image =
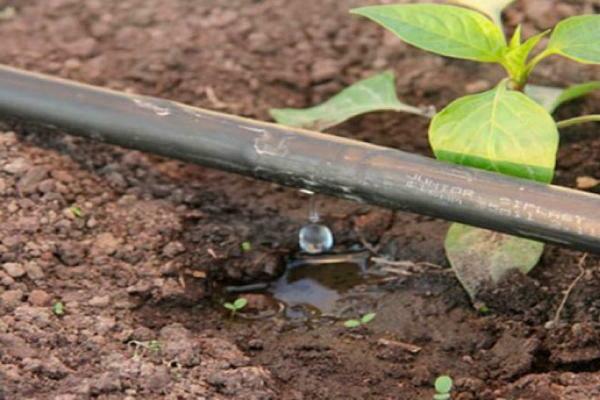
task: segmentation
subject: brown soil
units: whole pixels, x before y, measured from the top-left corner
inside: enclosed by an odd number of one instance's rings
[[[219,287],[268,281],[281,275],[284,259],[297,251],[296,233],[306,218],[306,199],[295,190],[59,134],[7,119],[0,128],[0,267],[0,399],[431,399],[434,377],[447,373],[456,379],[455,399],[600,399],[600,258],[589,256],[584,277],[570,295],[558,325],[547,328],[568,285],[577,276],[580,253],[548,245],[541,263],[530,276],[513,275],[489,297],[490,314],[477,314],[453,274],[418,262],[447,266],[441,245],[447,222],[319,196],[319,207],[335,233],[339,252],[359,248],[366,241],[377,246],[381,256],[414,262],[408,273],[369,280],[341,294],[334,318],[284,318],[277,303],[261,294],[247,295],[251,303],[244,314],[232,319],[222,311]],[[269,107],[305,106],[319,102],[359,78],[390,67],[396,72],[399,95],[414,104],[443,106],[455,97],[490,87],[503,75],[498,67],[435,57],[402,44],[373,24],[348,15],[348,8],[378,2],[371,0],[0,0],[0,7],[15,6],[17,16],[0,22],[0,63],[117,89],[164,97],[207,108],[267,120]],[[334,131],[338,134],[427,155],[426,121],[411,115],[383,113],[354,119]],[[572,187],[579,175],[600,176],[600,142],[596,125],[587,125],[564,132],[555,182]],[[522,22],[528,35],[546,28],[566,16],[600,11],[598,0],[574,1],[522,0],[506,14],[509,26]],[[562,85],[600,78],[600,69],[555,59],[540,66],[536,83]],[[564,108],[563,117],[599,111],[597,94]],[[341,320],[370,311],[378,312],[374,322],[353,332],[342,328]],[[65,306],[64,316],[54,315],[51,305],[59,299]],[[250,253],[239,250],[244,240],[253,243]]]

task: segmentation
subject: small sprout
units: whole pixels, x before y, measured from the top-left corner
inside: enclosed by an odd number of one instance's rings
[[[231,315],[233,318],[238,311],[242,309],[246,306],[248,302],[247,299],[243,298],[238,298],[232,303],[228,302],[224,303],[224,307],[229,310],[231,311]]]
[[[351,319],[344,322],[344,326],[347,328],[351,329],[359,327],[363,325],[365,325],[372,321],[375,317],[377,313],[367,313],[360,318],[360,320],[355,319]]]
[[[243,252],[250,252],[252,249],[252,245],[249,241],[245,241],[241,244],[241,248]]]
[[[76,205],[74,205],[69,208],[69,209],[74,216],[78,218],[81,218],[83,215],[83,213],[80,207]]]
[[[491,310],[485,305],[481,305],[477,310],[481,315],[487,315],[491,314]]]
[[[364,315],[363,315],[361,319],[361,324],[366,324],[373,320],[375,318],[376,314],[374,313],[368,313]]]
[[[358,320],[351,319],[344,322],[344,326],[351,329],[354,328],[359,327],[361,324],[362,323]]]
[[[58,301],[54,303],[52,307],[52,311],[55,315],[60,316],[64,315],[65,311],[65,307],[63,303],[60,301]]]
[[[453,385],[453,380],[449,376],[444,375],[437,377],[434,384],[436,392],[433,398],[435,400],[449,400],[451,397],[450,393],[452,389]]]

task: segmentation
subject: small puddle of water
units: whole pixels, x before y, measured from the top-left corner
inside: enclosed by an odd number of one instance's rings
[[[306,317],[307,312],[311,314],[331,314],[336,310],[338,301],[346,293],[356,286],[368,282],[365,275],[368,259],[368,252],[335,255],[310,256],[289,260],[285,274],[270,286],[268,290],[274,298],[286,304],[286,316],[290,318]]]

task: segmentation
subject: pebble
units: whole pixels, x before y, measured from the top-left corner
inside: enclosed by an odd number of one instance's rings
[[[95,307],[105,307],[109,305],[110,303],[110,296],[106,295],[107,296],[96,296],[89,300],[88,305]]]
[[[169,243],[163,248],[163,254],[168,257],[174,257],[179,254],[184,253],[185,249],[184,245],[180,242],[176,241],[173,241]]]
[[[24,265],[26,266],[24,267],[28,277],[33,280],[38,280],[44,278],[45,275],[42,269],[37,263],[34,262],[30,262]]]
[[[13,278],[17,278],[21,277],[25,275],[26,271],[21,264],[15,263],[4,263],[3,266],[4,271],[11,277]]]
[[[101,233],[97,236],[95,241],[91,252],[92,256],[106,255],[107,256],[114,254],[117,250],[120,244],[120,240],[116,238],[110,232],[104,232],[106,233]]]
[[[313,83],[318,83],[333,79],[340,73],[340,68],[338,64],[333,60],[326,60],[319,60],[314,63],[311,70],[311,79]]]
[[[25,194],[30,194],[35,192],[38,184],[48,177],[48,169],[43,166],[36,166],[28,170],[28,171],[19,181],[17,185],[19,191]]]
[[[19,306],[22,300],[23,296],[23,292],[17,289],[15,290],[8,290],[4,292],[0,295],[0,304],[5,307],[11,310]]]
[[[66,51],[73,55],[86,58],[92,56],[96,50],[98,43],[94,38],[88,37],[84,37],[69,43],[66,47]]]
[[[13,161],[9,163],[4,166],[3,171],[13,175],[17,175],[19,176],[26,172],[27,170],[31,168],[31,164],[23,158],[18,158]]]
[[[28,300],[31,305],[38,307],[46,307],[50,305],[51,303],[51,297],[48,293],[44,291],[39,289],[34,289],[29,295]]]
[[[0,179],[0,194],[4,194],[7,188],[7,185],[5,180],[1,178]]]

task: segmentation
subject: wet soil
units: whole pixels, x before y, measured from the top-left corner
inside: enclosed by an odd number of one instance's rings
[[[430,399],[435,376],[449,373],[455,380],[454,399],[600,399],[600,258],[588,256],[584,275],[571,293],[557,324],[550,325],[564,292],[579,273],[580,253],[548,245],[541,262],[529,276],[512,275],[487,298],[489,310],[476,310],[448,268],[441,246],[447,222],[318,196],[319,209],[336,236],[336,252],[364,252],[404,263],[384,266],[369,262],[367,275],[345,264],[349,278],[331,269],[305,265],[284,275],[285,266],[297,251],[297,231],[306,220],[307,198],[296,190],[68,136],[6,117],[0,121],[0,330],[0,399]],[[373,24],[348,15],[348,8],[377,2],[373,0],[201,0],[0,0],[0,10],[12,5],[16,15],[0,20],[0,63],[121,90],[164,97],[215,110],[268,120],[269,107],[313,105],[360,78],[388,68],[395,70],[399,95],[413,104],[443,106],[457,96],[486,89],[503,77],[500,68],[431,56],[403,44]],[[426,121],[412,115],[380,113],[354,119],[335,130],[337,134],[427,155]],[[597,124],[564,130],[555,183],[573,187],[578,176],[600,177],[600,142]],[[505,16],[510,29],[522,22],[527,36],[549,27],[562,17],[600,11],[599,1],[520,0]],[[553,58],[538,69],[535,83],[565,85],[600,78],[599,69]],[[600,111],[598,93],[564,108],[559,114],[564,117]],[[376,311],[374,321],[353,331],[343,327],[343,320]],[[249,305],[233,318],[220,304],[243,294]],[[269,283],[270,291],[231,293],[224,288]],[[53,305],[60,301],[65,313],[58,316]],[[309,284],[293,292],[284,285]],[[251,243],[251,251],[242,251],[243,242]]]

